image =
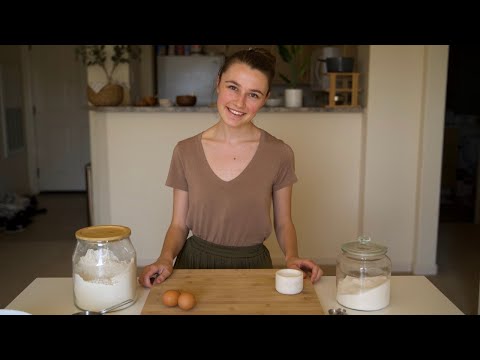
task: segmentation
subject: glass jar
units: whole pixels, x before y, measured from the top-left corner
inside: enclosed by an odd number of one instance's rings
[[[387,247],[372,243],[370,238],[362,236],[355,242],[351,242],[341,245],[342,253],[337,257],[336,276],[336,299],[338,303],[348,308],[357,310],[370,311],[382,309],[389,305],[390,299],[391,259],[386,255]]]
[[[73,269],[73,282],[74,302],[77,307],[83,310],[100,311],[129,299],[136,299],[136,290],[137,286],[136,275],[136,253],[130,239],[131,230],[127,227],[116,225],[103,225],[83,228],[75,232],[77,243],[72,257]]]

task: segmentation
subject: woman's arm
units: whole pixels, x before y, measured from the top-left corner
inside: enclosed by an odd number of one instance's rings
[[[293,185],[290,185],[274,192],[273,196],[274,216],[274,227],[278,243],[284,254],[286,262],[290,257],[298,257],[298,252],[296,232],[291,216],[291,197]]]
[[[293,184],[273,192],[274,224],[277,241],[285,256],[286,263],[288,268],[295,268],[310,273],[312,283],[318,280],[323,274],[323,272],[318,265],[309,259],[303,259],[298,257],[298,249],[296,231],[291,216],[291,201]]]
[[[172,220],[166,233],[161,253],[157,261],[145,267],[139,279],[140,284],[146,287],[150,287],[155,283],[160,283],[170,276],[173,271],[173,261],[183,247],[188,235],[188,229],[186,225],[186,219],[188,208],[188,192],[174,188],[173,193],[173,207]],[[150,282],[150,277],[155,274],[159,274],[158,275],[153,283]]]

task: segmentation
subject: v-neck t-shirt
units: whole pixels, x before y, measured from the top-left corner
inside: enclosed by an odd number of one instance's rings
[[[270,134],[261,128],[261,134],[259,144],[253,157],[247,166],[238,176],[231,180],[225,181],[218,177],[211,168],[207,160],[201,140],[202,133],[178,142],[174,149],[166,182],[167,186],[188,192],[188,207],[186,225],[191,232],[200,238],[218,245],[233,246],[249,246],[263,243],[272,232],[272,224],[270,216],[273,192],[297,182],[294,165],[294,154],[290,146]]]

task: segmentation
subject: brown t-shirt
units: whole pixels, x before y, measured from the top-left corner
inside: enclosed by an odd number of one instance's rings
[[[205,240],[219,245],[236,246],[247,246],[260,244],[270,235],[272,228],[270,213],[273,192],[296,182],[297,178],[294,169],[294,154],[290,146],[261,129],[261,137],[255,154],[251,161],[243,171],[235,178],[229,181],[224,181],[215,174],[208,163],[201,141],[202,133],[181,141],[176,146],[173,152],[169,173],[166,181],[166,185],[173,188],[189,192],[189,203],[186,224],[193,234]]]

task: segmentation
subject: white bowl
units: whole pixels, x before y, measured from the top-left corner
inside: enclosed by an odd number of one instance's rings
[[[18,310],[6,309],[0,309],[0,315],[30,315],[32,314],[22,311]]]
[[[173,106],[173,102],[172,101],[168,99],[165,99],[161,98],[163,99],[158,99],[158,102],[160,106],[165,107],[169,107]]]
[[[282,103],[282,99],[280,98],[270,98],[266,100],[266,105],[270,107],[277,107],[281,105]]]

